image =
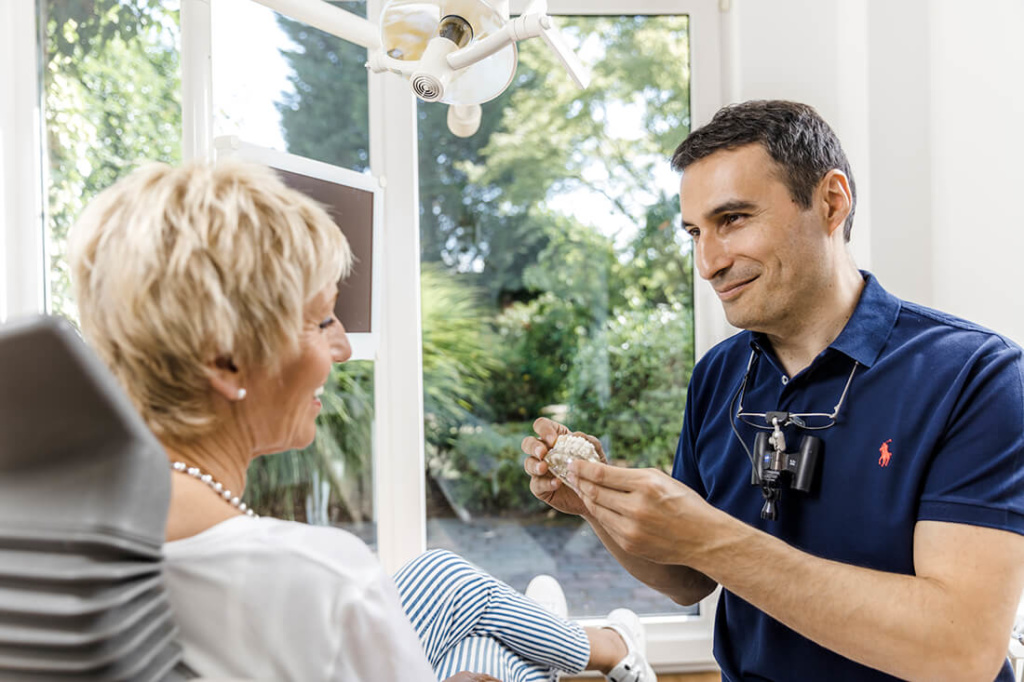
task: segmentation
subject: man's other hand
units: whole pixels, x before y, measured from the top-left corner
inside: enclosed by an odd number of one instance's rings
[[[550,506],[565,513],[577,515],[585,515],[587,510],[580,498],[571,488],[549,471],[548,465],[544,460],[548,452],[560,435],[571,434],[585,438],[593,444],[602,460],[606,459],[600,441],[593,436],[580,432],[571,432],[566,426],[546,418],[538,418],[533,425],[536,436],[528,436],[523,439],[521,447],[523,452],[529,456],[524,463],[524,469],[531,476],[530,489],[535,496]]]
[[[712,538],[707,536],[712,526],[709,522],[722,514],[688,487],[658,469],[627,469],[575,459],[569,466],[568,480],[579,492],[579,498],[586,509],[586,514],[602,527],[621,548],[630,554],[657,563],[692,566],[694,555],[700,552]]]

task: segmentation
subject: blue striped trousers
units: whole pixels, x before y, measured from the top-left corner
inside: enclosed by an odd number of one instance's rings
[[[417,632],[439,681],[461,671],[486,673],[505,682],[547,682],[554,679],[558,670],[572,674],[582,671],[588,662],[590,652],[589,641],[582,627],[556,616],[512,588],[453,553],[443,550],[431,550],[407,563],[394,577],[405,611]]]

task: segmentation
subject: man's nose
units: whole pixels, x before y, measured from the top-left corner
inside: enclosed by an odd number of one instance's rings
[[[728,246],[712,234],[706,233],[701,235],[695,246],[695,261],[698,273],[702,279],[709,280],[713,279],[716,274],[729,267],[732,263],[732,257]]]
[[[340,363],[347,361],[352,355],[352,349],[347,334],[344,327],[339,320],[335,325],[332,325],[332,334],[330,340],[330,349],[333,362]]]

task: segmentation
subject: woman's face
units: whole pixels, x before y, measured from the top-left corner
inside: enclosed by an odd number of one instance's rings
[[[312,298],[304,309],[304,322],[297,356],[282,364],[278,372],[270,376],[260,375],[252,377],[245,400],[249,427],[253,433],[257,454],[265,454],[306,447],[315,439],[315,421],[322,406],[319,397],[328,378],[333,363],[346,361],[351,355],[351,348],[344,328],[333,312],[338,293],[336,285],[330,285]]]

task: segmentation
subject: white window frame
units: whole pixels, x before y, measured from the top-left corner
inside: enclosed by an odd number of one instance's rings
[[[383,193],[379,177],[282,151],[244,142],[236,135],[216,136],[213,142],[216,160],[232,157],[265,165],[274,168],[368,193],[372,196],[371,241],[370,261],[371,267],[371,293],[381,291],[379,272],[376,265],[382,261],[380,244],[383,206]],[[349,361],[376,360],[379,340],[380,296],[372,294],[369,313],[369,331],[354,331],[346,326],[351,352]]]
[[[35,0],[6,0],[0,4],[0,322],[20,316],[42,313],[46,307],[46,281],[42,187],[42,130],[40,76],[41,62],[37,50],[39,32]]]

